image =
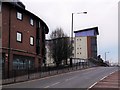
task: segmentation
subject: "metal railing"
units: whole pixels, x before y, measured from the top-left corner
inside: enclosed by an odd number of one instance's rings
[[[92,67],[93,66],[90,66],[89,62],[85,61],[84,61],[81,59],[75,60],[77,59],[72,59],[72,67],[69,62],[68,65],[61,65],[58,67],[49,65],[49,63],[46,67],[42,67],[31,70],[29,68],[25,70],[14,70],[10,71],[10,74],[9,79],[7,76],[6,78],[4,74],[2,77],[2,84],[16,83],[17,82],[25,81],[34,79],[41,78],[45,77],[59,74],[64,73],[70,72],[72,71],[84,69]]]

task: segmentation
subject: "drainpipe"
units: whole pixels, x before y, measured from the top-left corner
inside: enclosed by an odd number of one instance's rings
[[[9,32],[8,45],[8,79],[10,77],[9,73],[9,69],[10,65],[9,66],[10,62],[10,46],[11,48],[10,44],[11,40],[10,41],[11,35],[11,8],[10,6],[9,13]]]

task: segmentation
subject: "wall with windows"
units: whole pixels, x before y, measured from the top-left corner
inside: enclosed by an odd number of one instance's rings
[[[45,34],[49,32],[43,30],[48,30],[47,26],[46,25],[41,19],[30,12],[24,9],[20,9],[19,7],[15,6],[14,7],[9,3],[4,3],[2,7],[2,13],[3,17],[1,18],[3,19],[2,23],[3,29],[2,34],[2,54],[5,56],[2,58],[2,62],[4,69],[3,67],[6,76],[7,75],[11,72],[9,71],[16,70],[21,70],[28,69],[40,68],[42,64],[43,60],[45,57]]]
[[[26,13],[21,12],[22,15],[19,16],[20,20],[18,19],[17,18],[16,13],[20,11],[16,10],[13,10],[12,21],[13,22],[11,22],[14,27],[12,27],[11,26],[12,30],[11,32],[13,33],[11,38],[12,42],[10,43],[14,43],[12,46],[12,48],[14,48],[27,51],[30,52],[36,53],[36,48],[35,50],[36,46],[36,21],[34,18],[34,22],[32,18],[32,26],[30,22],[31,21],[31,17],[30,16],[25,14]],[[16,42],[17,38],[14,38],[17,36],[17,32],[21,33],[22,34],[18,36],[21,40],[20,42]],[[28,47],[23,47],[26,46]]]
[[[74,44],[75,51],[74,49],[75,53],[75,58],[80,58],[87,59],[88,58],[87,55],[88,57],[87,48],[87,37],[75,37],[75,46]]]
[[[36,53],[36,39],[35,41],[36,37],[36,20],[34,19],[33,18],[31,23],[30,24],[31,18],[31,16],[25,14],[25,13],[14,8],[11,8],[11,9],[7,6],[3,5],[4,10],[3,11],[2,13],[6,16],[3,16],[4,20],[3,18],[3,26],[4,24],[3,31],[4,29],[3,33],[5,33],[5,36],[3,36],[3,45],[4,47],[8,47],[9,41],[8,42],[9,38],[9,33],[8,33],[9,31],[11,35],[10,38],[10,44],[11,48],[23,50],[30,52]],[[28,47],[25,47],[26,46]]]
[[[2,24],[3,27],[2,32],[2,48],[3,48],[2,52],[4,56],[4,58],[2,58],[3,70],[5,74],[3,75],[8,75],[8,73],[14,69],[25,69],[29,63],[30,66],[29,67],[30,69],[34,67],[35,68],[40,67],[39,63],[38,65],[38,60],[41,60],[41,57],[36,55],[36,32],[37,34],[36,25],[36,20],[35,16],[31,15],[28,15],[25,11],[21,11],[21,10],[14,7],[12,7],[7,4],[3,4],[2,9],[2,16],[3,14],[2,21],[3,19]],[[32,17],[32,21],[31,19]],[[25,59],[27,60],[24,60]]]
[[[75,37],[74,42],[74,52],[73,50],[74,54],[74,58],[81,58],[86,59],[92,57],[96,58],[97,56],[97,37],[95,36],[90,36],[86,37]]]
[[[16,70],[25,70],[29,69],[30,70],[34,70],[35,69],[34,65],[35,67],[35,63],[34,59],[36,58],[32,57],[25,56],[19,55],[13,55],[13,69]]]

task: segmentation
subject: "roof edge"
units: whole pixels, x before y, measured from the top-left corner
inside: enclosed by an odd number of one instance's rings
[[[88,28],[76,31],[73,32],[75,33],[87,31],[89,31],[93,29],[96,30],[97,35],[99,35],[98,27],[91,27],[93,28]]]

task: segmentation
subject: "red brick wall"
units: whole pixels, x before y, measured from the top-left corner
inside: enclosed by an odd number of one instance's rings
[[[93,57],[97,57],[97,51],[95,51],[95,46],[97,47],[97,43],[96,45],[94,45],[92,43],[92,38],[94,40],[95,39],[96,40],[96,37],[87,37],[87,44],[88,54],[88,58]],[[96,42],[98,41],[94,41]],[[96,54],[96,55],[95,56],[95,54]]]
[[[88,58],[92,57],[91,46],[91,37],[87,37],[87,47],[88,51],[87,49],[88,53]]]
[[[30,16],[25,14],[24,12],[23,15],[23,20],[21,21],[16,18],[16,14],[17,10],[14,9],[16,8],[12,8],[11,13],[11,38],[10,36],[11,46],[10,44],[11,48],[23,50],[30,52],[34,52],[35,54],[36,50],[36,21],[34,18],[34,26],[31,26],[29,22],[30,20]],[[2,11],[3,17],[3,31],[2,29],[3,33],[2,32],[3,36],[2,34],[3,38],[2,36],[3,43],[2,46],[4,47],[8,47],[8,41],[9,25],[9,10],[8,6],[3,5],[3,9],[5,10]],[[16,41],[17,33],[17,31],[22,32],[22,43]],[[34,46],[31,46],[30,43],[29,38],[30,40],[30,36],[33,36],[34,38]],[[42,44],[42,41],[41,42]]]
[[[34,20],[34,26],[31,26],[30,23],[30,15],[28,15],[24,13],[23,14],[23,20],[21,21],[17,19],[16,15],[17,9],[13,8],[11,10],[11,17],[10,15],[11,21],[10,20],[11,25],[10,29],[11,31],[10,44],[10,48],[15,49],[23,50],[28,52],[30,53],[26,53],[15,51],[10,51],[11,55],[10,53],[10,63],[9,70],[12,70],[12,66],[13,54],[23,55],[24,56],[28,56],[35,57],[35,66],[37,69],[38,65],[38,59],[42,60],[41,57],[34,54],[28,54],[31,53],[36,53],[36,19],[35,21],[34,17],[32,17]],[[3,4],[2,9],[2,47],[4,47],[8,48],[9,36],[9,17],[10,7],[6,5]],[[22,34],[22,43],[18,42],[17,41],[16,39],[17,35],[17,31],[21,32]],[[30,36],[33,36],[34,38],[34,46],[31,46],[30,43]],[[8,50],[3,50],[4,53],[8,53]],[[41,41],[40,44],[41,46],[39,47],[42,48],[42,40],[39,41]],[[39,31],[41,31],[40,33],[41,35],[40,35],[42,39],[42,34],[42,30]],[[41,49],[41,53],[39,54],[42,54],[42,49]],[[7,64],[7,62],[5,66],[9,66]]]
[[[2,47],[8,47],[8,39],[9,35],[8,37],[9,33],[8,32],[9,28],[8,25],[9,27],[9,10],[7,6],[3,5],[2,8]]]
[[[11,48],[24,50],[30,52],[36,52],[36,24],[34,19],[34,26],[31,26],[29,22],[30,18],[30,17],[24,14],[23,15],[23,20],[21,21],[16,18],[16,14],[17,10],[12,10],[11,21],[11,27],[12,25],[11,30],[11,35],[12,33],[11,38]],[[21,32],[22,34],[22,43],[16,42],[16,35],[17,31]],[[30,40],[29,40],[31,35],[32,36],[34,37],[34,46],[31,46],[30,44]]]

